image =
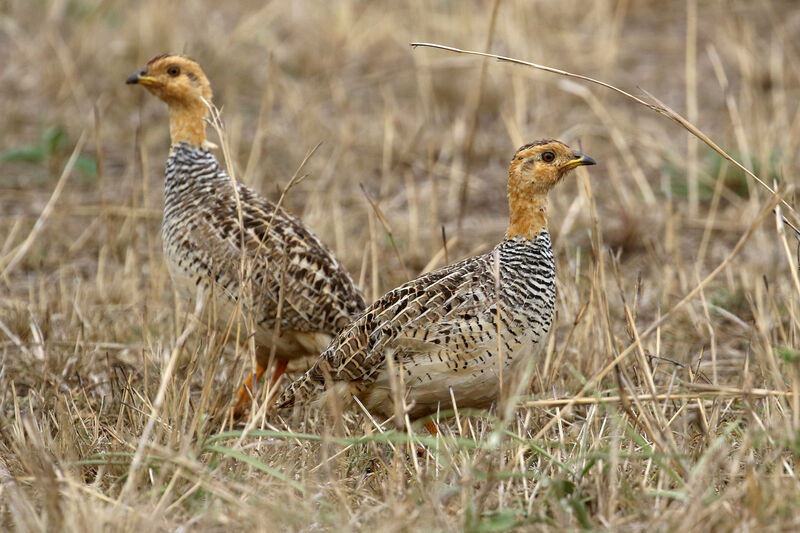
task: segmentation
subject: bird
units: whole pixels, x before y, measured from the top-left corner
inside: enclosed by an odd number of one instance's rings
[[[338,395],[338,401],[356,397],[369,412],[382,416],[402,429],[405,415],[412,421],[435,414],[440,408],[447,410],[454,398],[458,407],[485,409],[498,399],[502,371],[508,376],[517,374],[523,363],[542,354],[553,320],[556,294],[554,257],[546,220],[547,194],[569,172],[579,166],[596,164],[595,160],[557,140],[547,139],[526,144],[517,150],[509,166],[507,188],[510,216],[505,238],[488,253],[469,258],[422,275],[384,294],[337,335],[309,370],[285,388],[274,404],[279,409],[305,403],[320,405]],[[393,392],[393,384],[401,384],[405,413],[398,409],[398,395]],[[424,426],[434,435],[438,430],[430,417]]]
[[[246,327],[253,325],[243,338],[254,336],[257,367],[238,391],[233,414],[238,419],[250,409],[253,384],[263,376],[274,350],[275,367],[270,383],[274,387],[292,359],[320,355],[338,331],[367,306],[364,298],[351,276],[329,248],[299,219],[241,183],[234,183],[211,151],[214,146],[206,138],[205,126],[213,95],[208,79],[198,63],[186,56],[163,54],[152,58],[143,68],[127,78],[126,83],[140,85],[168,105],[171,145],[165,173],[165,201],[162,225],[163,252],[173,284],[182,296],[189,299],[197,296],[200,289],[209,299],[205,307],[217,329],[225,331],[231,326],[231,318],[238,304],[253,319],[240,322]]]

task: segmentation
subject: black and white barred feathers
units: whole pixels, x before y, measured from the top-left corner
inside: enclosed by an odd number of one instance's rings
[[[287,359],[320,353],[335,333],[367,305],[351,277],[328,248],[300,221],[242,184],[237,184],[238,202],[230,178],[208,150],[179,143],[173,147],[166,166],[165,207],[162,229],[164,251],[171,277],[182,294],[193,298],[200,287],[210,295],[211,312],[222,327],[226,326],[235,303],[254,316],[256,344],[268,346],[277,344],[277,358]],[[279,339],[274,339],[275,323],[280,312]]]
[[[499,366],[497,357],[502,357],[502,367],[507,369],[527,355],[534,356],[542,349],[553,319],[555,300],[555,266],[549,233],[544,230],[533,241],[519,236],[504,240],[489,253],[467,259],[421,276],[387,293],[341,333],[306,374],[286,388],[277,402],[277,407],[286,407],[318,397],[326,387],[326,381],[350,385],[347,392],[358,397],[370,411],[390,417],[393,413],[390,363],[404,385],[411,420],[437,411],[438,404],[445,410],[451,405],[451,390],[460,407],[487,407],[496,399]]]

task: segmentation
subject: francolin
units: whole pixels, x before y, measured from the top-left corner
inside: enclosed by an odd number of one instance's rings
[[[505,237],[492,251],[425,274],[388,292],[339,333],[317,361],[305,374],[285,388],[275,405],[279,408],[309,401],[323,402],[330,393],[357,397],[367,410],[403,425],[396,415],[408,415],[412,421],[452,407],[452,397],[459,408],[487,408],[497,399],[502,372],[509,378],[524,368],[521,363],[541,355],[553,319],[555,299],[555,263],[546,221],[547,194],[567,173],[578,166],[596,164],[592,158],[554,140],[542,140],[525,145],[516,152],[510,164],[508,182],[510,220]],[[406,414],[396,406],[393,385],[402,384]],[[437,427],[429,421],[426,426],[433,434]]]
[[[208,295],[206,310],[217,328],[226,332],[238,302],[251,319],[239,322],[246,327],[254,324],[254,331],[246,330],[242,339],[255,335],[257,370],[239,390],[234,415],[239,417],[249,408],[253,383],[262,377],[274,349],[276,362],[271,384],[275,384],[291,359],[320,354],[338,331],[367,305],[350,276],[333,254],[301,221],[242,184],[233,182],[212,153],[205,132],[205,121],[213,95],[208,80],[197,62],[183,56],[161,55],[150,60],[145,67],[128,78],[126,83],[141,85],[168,105],[171,141],[171,149],[166,166],[164,215],[162,225],[163,249],[173,283],[184,297],[193,298],[200,291]]]

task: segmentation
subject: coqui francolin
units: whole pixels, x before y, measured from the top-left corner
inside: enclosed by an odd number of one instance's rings
[[[350,276],[327,246],[298,219],[240,183],[234,183],[212,153],[204,131],[213,93],[205,74],[196,62],[184,56],[160,55],[150,60],[144,68],[129,77],[125,83],[141,85],[168,105],[171,147],[166,166],[165,203],[162,230],[164,254],[173,283],[185,298],[194,298],[200,289],[209,299],[205,306],[217,328],[226,331],[238,302],[253,319],[240,321],[245,328],[254,323],[254,331],[246,331],[242,338],[255,337],[257,370],[239,390],[234,413],[238,418],[250,407],[253,382],[259,380],[267,367],[273,350],[276,361],[271,384],[275,385],[291,359],[320,354],[338,331],[367,305]]]
[[[524,361],[540,356],[553,320],[556,289],[554,260],[546,218],[547,194],[571,169],[596,162],[590,157],[554,140],[542,140],[522,146],[515,154],[510,165],[507,191],[511,218],[504,238],[492,251],[427,273],[386,293],[337,336],[307,373],[285,388],[275,405],[280,409],[304,402],[324,402],[330,394],[357,398],[370,412],[393,420],[398,427],[404,425],[397,415],[415,420],[451,408],[453,398],[458,407],[487,408],[497,399],[502,371],[509,377],[518,375]],[[397,405],[394,386],[401,384],[405,414]],[[426,426],[433,434],[437,427],[429,421]]]

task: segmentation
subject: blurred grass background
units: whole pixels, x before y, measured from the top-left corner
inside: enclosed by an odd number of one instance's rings
[[[608,91],[529,69],[408,45],[424,40],[507,55],[598,78],[632,92],[644,88],[691,121],[793,204],[800,140],[800,7],[793,1],[580,2],[501,1],[179,2],[95,0],[5,0],[0,3],[0,454],[0,524],[20,530],[326,529],[549,530],[787,530],[797,527],[798,399],[798,331],[797,243],[790,233],[785,247],[772,216],[756,220],[772,196],[676,124]],[[231,433],[210,442],[251,355],[200,328],[183,344],[176,341],[191,321],[175,296],[159,250],[164,167],[170,141],[165,105],[123,81],[155,54],[184,52],[204,66],[224,120],[236,176],[275,201],[310,149],[323,142],[304,169],[310,176],[290,191],[284,206],[304,219],[337,253],[371,299],[418,273],[491,248],[506,230],[506,165],[518,146],[538,138],[557,138],[592,155],[600,164],[562,183],[551,196],[550,221],[558,264],[558,316],[547,357],[538,367],[530,392],[534,405],[520,407],[511,421],[480,416],[460,418],[418,459],[410,436],[380,437],[360,412],[343,414],[345,441],[328,438],[335,429],[318,412],[256,420],[255,427],[278,433]],[[753,232],[726,267],[672,316],[588,395],[650,394],[649,375],[659,390],[691,395],[679,400],[579,406],[537,437],[559,408],[549,400],[570,397],[731,254],[739,238]],[[151,432],[141,439],[172,355],[176,362]],[[399,254],[364,196],[360,184],[385,215]],[[726,388],[757,393],[718,398]],[[291,437],[296,432],[325,436],[324,441]]]

